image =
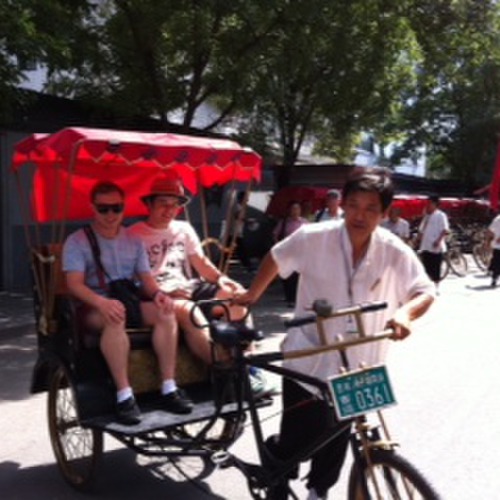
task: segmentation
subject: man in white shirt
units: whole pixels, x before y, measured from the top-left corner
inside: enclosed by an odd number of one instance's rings
[[[325,299],[338,309],[359,303],[383,300],[388,302],[387,309],[366,315],[364,322],[366,332],[371,335],[389,326],[393,328],[395,340],[406,338],[411,332],[411,323],[428,309],[434,298],[434,288],[415,253],[397,237],[378,227],[392,200],[393,194],[392,182],[385,173],[364,171],[346,182],[342,193],[344,220],[303,226],[288,238],[275,245],[267,255],[248,291],[236,300],[242,304],[255,303],[277,274],[285,278],[295,271],[300,274],[295,313],[299,316],[307,313],[315,299]],[[283,385],[283,411],[279,438],[268,440],[269,452],[279,460],[292,456],[329,428],[334,435],[340,429],[339,423],[330,421],[331,410],[311,387],[285,378]],[[336,483],[345,457],[350,431],[339,432],[338,437],[315,454],[312,459],[310,473],[308,477],[309,499],[326,498],[328,489]],[[285,360],[284,367],[324,380],[339,373],[343,363],[338,352]],[[321,342],[315,324],[289,330],[282,347],[285,353],[320,346]],[[383,362],[389,341],[380,341],[349,349],[347,353],[351,366],[356,367],[363,361],[369,365]],[[324,322],[327,341],[334,342],[337,335],[352,331],[353,322],[344,316]],[[281,483],[271,492],[277,500],[287,498],[288,488],[286,483]]]
[[[446,237],[449,233],[449,223],[447,215],[438,208],[440,200],[437,195],[431,195],[428,199],[426,209],[426,213],[419,227],[419,237],[420,241],[419,250],[424,267],[431,280],[436,284],[436,289],[441,279],[441,266],[444,254],[447,250],[446,241]]]
[[[406,243],[408,243],[410,236],[410,225],[408,221],[401,217],[401,209],[397,207],[390,207],[387,218],[382,221],[381,226],[387,229],[402,239]]]
[[[339,191],[335,189],[330,189],[327,193],[325,204],[325,206],[316,213],[315,218],[315,222],[321,222],[331,220],[340,220],[343,215],[343,211],[340,205],[341,200]]]
[[[489,267],[492,277],[491,287],[495,288],[497,283],[498,276],[500,275],[500,215],[497,215],[493,220],[489,226],[487,235],[489,243],[491,244],[493,251],[491,261]]]

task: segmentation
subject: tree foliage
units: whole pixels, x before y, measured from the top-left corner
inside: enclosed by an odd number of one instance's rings
[[[393,162],[425,146],[433,172],[457,176],[471,183],[488,176],[500,124],[498,113],[500,80],[499,8],[496,0],[272,0],[70,0],[6,0],[0,4],[0,25],[3,29],[0,48],[0,95],[4,95],[20,80],[25,62],[42,62],[49,71],[49,91],[102,104],[122,115],[156,116],[165,124],[179,120],[188,129],[203,106],[210,106],[203,125],[208,131],[228,124],[255,145],[278,144],[284,166],[277,184],[286,184],[303,144],[313,138],[317,151],[349,162],[361,131],[368,131],[380,146],[397,142]]]
[[[468,0],[442,1],[418,0],[409,18],[423,56],[420,64],[416,67],[417,81],[413,91],[401,113],[401,129],[408,133],[404,151],[411,151],[418,145],[426,145],[431,170],[435,175],[443,177],[452,175],[472,185],[478,182],[485,182],[489,177],[500,125],[498,110],[500,103],[500,64],[499,11],[497,1]]]
[[[5,120],[10,117],[14,103],[21,99],[21,95],[15,90],[24,80],[24,72],[39,63],[49,65],[53,64],[59,68],[70,67],[69,63],[75,59],[69,55],[74,51],[69,45],[70,40],[78,40],[70,46],[77,47],[79,42],[88,35],[85,29],[81,30],[78,20],[87,17],[92,6],[84,0],[3,0],[0,5],[0,117]]]

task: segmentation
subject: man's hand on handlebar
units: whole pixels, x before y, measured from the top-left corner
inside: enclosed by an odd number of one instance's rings
[[[232,303],[244,306],[248,306],[253,304],[257,301],[257,297],[252,293],[248,290],[243,289],[235,292],[232,298]]]
[[[407,310],[398,309],[393,318],[387,322],[386,327],[393,329],[394,333],[391,337],[394,340],[403,340],[411,334],[411,319],[409,314]]]

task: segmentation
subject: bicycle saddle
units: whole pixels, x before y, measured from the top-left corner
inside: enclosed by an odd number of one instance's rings
[[[262,340],[264,338],[263,331],[248,327],[245,323],[240,322],[230,322],[218,320],[210,321],[210,333],[213,341],[225,347],[234,347],[244,342],[249,342]]]

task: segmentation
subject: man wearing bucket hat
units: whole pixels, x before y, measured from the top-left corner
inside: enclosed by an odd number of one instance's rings
[[[188,345],[194,354],[208,364],[212,363],[212,352],[208,327],[200,328],[196,325],[207,325],[206,315],[209,311],[204,312],[197,307],[194,311],[194,324],[190,314],[194,301],[215,298],[223,299],[233,297],[236,292],[243,292],[243,287],[217,269],[203,251],[199,237],[190,223],[176,219],[183,206],[189,202],[189,198],[185,193],[181,180],[174,172],[156,179],[152,184],[149,193],[141,197],[149,212],[147,219],[130,226],[129,232],[138,237],[144,242],[149,258],[152,271],[161,289],[174,299],[174,309],[178,323],[184,333]],[[251,383],[254,397],[266,397],[276,393],[276,387],[268,383],[260,370],[255,369],[251,374]],[[239,320],[246,316],[247,311],[245,307],[234,304],[229,307],[230,320]],[[193,269],[195,271],[198,277],[194,277]]]
[[[152,183],[149,193],[141,197],[149,212],[148,218],[129,227],[129,233],[140,238],[145,244],[153,274],[160,288],[174,300],[174,309],[178,322],[185,334],[187,342],[192,351],[205,362],[210,363],[212,359],[208,328],[200,329],[192,321],[190,317],[193,301],[214,298],[229,298],[242,289],[240,285],[218,270],[204,254],[199,237],[190,223],[176,219],[183,206],[189,202],[189,198],[185,193],[181,180],[176,174],[172,173],[158,178]],[[240,306],[231,306],[230,311],[233,320],[238,320],[244,317],[246,309]],[[199,325],[208,323],[198,307],[195,311],[195,320]]]

